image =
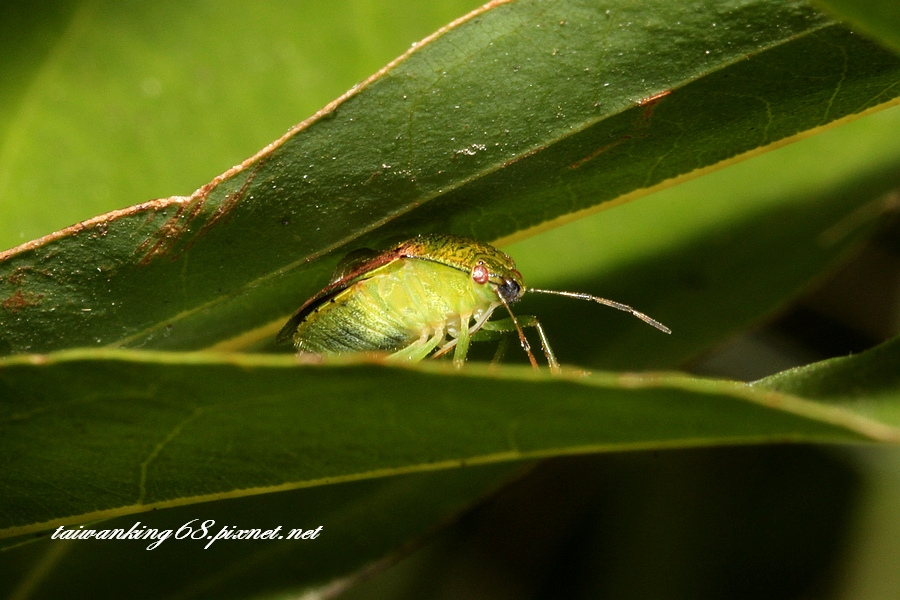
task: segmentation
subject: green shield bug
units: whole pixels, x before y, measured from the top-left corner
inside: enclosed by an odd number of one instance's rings
[[[525,286],[522,276],[509,256],[488,244],[464,237],[436,234],[419,236],[382,253],[365,249],[352,252],[339,263],[329,285],[301,306],[276,336],[279,342],[291,340],[298,352],[325,355],[353,352],[386,351],[391,359],[418,361],[430,355],[434,358],[452,351],[454,363],[460,367],[465,360],[472,335],[479,331],[517,332],[521,344],[533,366],[539,368],[522,329],[533,326],[537,331],[551,371],[559,371],[559,365],[539,321],[533,316],[515,316],[509,307],[527,292],[546,293],[593,301],[628,312],[666,333],[671,331],[658,322],[626,305],[588,294],[531,288]],[[511,318],[498,321],[488,321],[499,306],[505,307]]]

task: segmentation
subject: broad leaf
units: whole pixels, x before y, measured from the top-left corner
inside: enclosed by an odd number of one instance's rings
[[[864,353],[846,357],[839,357],[777,374],[756,382],[756,386],[811,398],[830,404],[845,407],[859,414],[887,423],[900,424],[900,370],[896,369],[900,361],[900,338],[895,338]]]
[[[2,255],[3,349],[9,352],[42,351],[72,346],[103,345],[196,349],[244,335],[254,341],[270,335],[301,299],[314,292],[342,252],[369,243],[377,246],[424,231],[446,231],[492,240],[564,215],[647,192],[663,182],[887,102],[895,97],[900,60],[798,4],[789,2],[651,4],[605,7],[575,0],[551,4],[523,0],[492,5],[442,31],[259,154],[189,197],[155,201],[100,217]]]
[[[297,303],[321,287],[340,255],[363,244],[375,247],[425,231],[446,231],[506,242],[688,179],[720,165],[897,101],[900,60],[796,2],[657,3],[526,2],[494,3],[443,30],[272,146],[190,197],[157,201],[107,215],[3,254],[0,270],[0,353],[19,353],[88,345],[186,349],[263,347]],[[490,490],[529,458],[631,449],[770,442],[891,442],[900,440],[891,353],[854,357],[833,373],[868,374],[840,407],[808,400],[828,396],[785,373],[773,389],[671,375],[583,375],[571,369],[562,379],[511,367],[490,370],[473,363],[460,374],[437,364],[402,370],[370,364],[297,365],[294,357],[82,350],[11,358],[0,361],[1,524],[8,544],[18,544],[49,528],[99,519],[175,527],[196,516],[247,527],[264,526],[232,517],[276,508],[270,524],[289,526],[292,514],[327,524],[329,535],[317,546],[214,546],[216,555],[170,544],[173,556],[147,562],[138,546],[78,546],[51,539],[7,550],[9,574],[28,569],[20,584],[49,598],[96,576],[98,561],[128,579],[138,564],[147,565],[145,597],[233,597],[295,589],[353,570],[410,539]],[[628,369],[675,364],[779,305],[854,247],[879,212],[872,200],[899,183],[896,108],[653,196],[512,247],[530,284],[590,291],[634,304],[673,327],[677,335],[666,337],[631,318],[608,310],[601,330],[585,326],[602,308],[524,300],[520,309],[541,316],[565,364],[595,364]],[[171,579],[172,559],[198,575]]]
[[[394,552],[450,518],[522,470],[522,465],[493,465],[451,472],[435,472],[353,482],[235,499],[126,516],[84,526],[88,529],[133,531],[168,530],[170,536],[148,551],[157,539],[66,540],[49,538],[52,533],[0,541],[20,544],[0,551],[0,593],[28,590],[30,598],[56,598],[71,595],[72,588],[89,587],[93,598],[117,598],[126,587],[130,598],[247,598],[269,593],[301,592],[304,587],[319,585],[362,568]],[[282,528],[277,534],[284,539],[198,539],[204,525],[213,537],[225,528],[241,530]],[[316,539],[290,539],[291,529],[312,529],[323,527]]]
[[[135,564],[143,565],[146,598],[177,591],[187,597],[243,597],[252,591],[296,589],[359,568],[496,485],[511,473],[502,463],[532,457],[641,448],[666,448],[735,443],[900,441],[900,388],[895,367],[899,345],[896,340],[869,352],[789,371],[750,386],[671,375],[584,375],[573,371],[561,379],[513,368],[485,370],[476,365],[459,374],[443,369],[387,369],[375,365],[300,367],[288,358],[85,351],[40,357],[5,359],[0,367],[3,396],[20,398],[15,406],[3,406],[2,437],[9,462],[1,480],[6,534],[19,544],[41,530],[117,516],[113,521],[88,525],[92,529],[130,528],[134,523],[175,531],[193,519],[240,528],[325,526],[325,535],[312,546],[283,541],[246,543],[218,541],[201,554],[197,548],[208,541],[170,539],[148,554],[145,541],[69,542],[54,539],[5,550],[11,575],[27,568],[43,552],[59,565],[50,573],[41,571],[38,597],[51,597],[65,586],[92,576],[98,560],[130,579]],[[174,562],[190,566],[191,577],[160,577]],[[141,515],[148,510],[212,500],[221,501]],[[436,470],[457,471],[382,479],[384,475]],[[310,487],[264,499],[264,493]],[[376,480],[339,486],[337,482],[372,478]],[[112,576],[109,590],[122,582]],[[485,472],[483,462],[497,466]]]
[[[301,367],[289,356],[229,356],[85,350],[40,357],[7,358],[0,370],[2,396],[17,399],[2,405],[2,437],[7,464],[2,477],[2,528],[7,537],[65,524],[143,512],[151,509],[391,474],[583,452],[771,441],[898,441],[898,423],[879,424],[846,412],[734,383],[670,376],[584,375],[578,372],[557,379],[525,368],[508,367],[491,372],[472,364],[461,374],[449,368],[389,369],[374,365]]]
[[[838,261],[844,260],[893,206],[889,192],[900,185],[900,109],[895,107],[646,197],[504,247],[516,260],[526,282],[538,287],[582,291],[626,302],[655,317],[673,329],[674,334],[666,338],[637,320],[586,302],[529,295],[515,306],[517,313],[538,315],[562,361],[606,369],[675,368],[724,339],[729,333],[751,326],[781,309]]]
[[[272,0],[249,7],[239,0],[185,0],[175,3],[126,3],[107,0],[41,0],[39,6],[30,1],[10,0],[0,6],[4,34],[0,40],[0,222],[0,251],[102,213],[155,198],[190,193],[230,166],[237,164],[409,48],[409,44],[482,4],[477,0],[447,0],[411,3],[400,0]]]
[[[845,19],[854,25],[859,27],[862,31],[875,37],[896,51],[900,51],[900,13],[894,0],[814,0],[820,5],[829,10],[838,18]]]

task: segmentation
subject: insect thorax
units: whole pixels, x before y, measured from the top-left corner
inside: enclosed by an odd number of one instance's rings
[[[369,277],[326,299],[303,320],[293,337],[298,350],[323,354],[359,351],[397,351],[423,336],[430,336],[442,330],[455,337],[463,320],[469,326],[483,317],[500,304],[491,286],[475,284],[469,273],[427,260],[401,258],[379,269]]]

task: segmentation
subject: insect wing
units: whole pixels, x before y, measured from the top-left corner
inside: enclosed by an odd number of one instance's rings
[[[297,328],[307,315],[336,295],[356,283],[374,276],[380,268],[385,266],[402,257],[400,253],[393,251],[378,253],[373,257],[368,257],[360,251],[356,251],[347,255],[338,265],[331,283],[301,306],[282,328],[276,336],[276,343],[284,343],[290,341]],[[372,251],[365,249],[367,253]]]
[[[338,262],[331,279],[330,284],[333,284],[355,274],[358,274],[372,268],[371,263],[386,253],[366,248],[361,248],[351,252]]]

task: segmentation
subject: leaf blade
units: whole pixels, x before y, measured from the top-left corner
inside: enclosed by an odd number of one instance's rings
[[[791,59],[810,55],[808,44],[827,49],[836,41],[854,61],[821,75],[818,89],[801,77],[805,124],[788,120],[772,139],[891,100],[890,83],[897,74],[897,60],[853,38],[797,3],[755,2],[750,15],[777,15],[778,28],[758,28],[723,42],[713,54],[675,56],[663,72],[644,54],[628,54],[622,71],[610,70],[621,84],[610,101],[598,101],[598,73],[582,69],[588,60],[603,64],[602,55],[646,39],[650,52],[662,52],[663,42],[687,35],[692,49],[713,43],[704,27],[721,19],[734,25],[748,14],[725,7],[689,17],[683,31],[648,8],[651,23],[622,34],[611,47],[596,48],[596,23],[608,24],[608,17],[592,4],[562,3],[552,10],[523,0],[478,12],[421,47],[309,125],[187,199],[179,198],[122,212],[115,219],[95,221],[46,243],[2,255],[5,340],[0,345],[9,352],[42,351],[80,345],[110,345],[178,349],[201,348],[258,330],[267,331],[296,307],[297,297],[313,293],[346,245],[382,245],[388,239],[434,229],[492,239],[651,185],[645,166],[660,163],[650,174],[660,181],[743,150],[740,144],[696,162],[671,151],[679,133],[659,116],[680,97],[678,113],[694,117],[696,96],[684,92],[704,73],[724,75],[753,61],[733,62],[749,54],[762,57],[799,43]],[[497,43],[512,52],[519,47],[541,67],[529,76],[499,58]],[[464,60],[476,55],[504,77],[485,77]],[[562,170],[552,187],[525,173],[539,163],[554,164],[535,171],[538,176]],[[560,55],[571,93],[558,95],[556,74]],[[500,112],[486,112],[479,98],[504,97]],[[649,110],[661,131],[640,131],[641,116]],[[644,162],[628,160],[639,142],[650,144]],[[611,139],[617,143],[611,154],[583,162]],[[625,73],[626,64],[655,75],[653,81],[637,82],[641,71]],[[611,168],[612,177],[626,181],[618,187],[595,177]],[[604,126],[585,138],[575,131],[596,121]],[[521,190],[507,184],[521,179],[532,200],[521,204]],[[757,77],[753,80],[780,96],[786,89]],[[720,104],[705,104],[706,115],[726,113]],[[410,116],[425,124],[435,114],[435,126],[411,126]],[[130,290],[124,306],[112,288]],[[655,104],[640,102],[677,87]],[[563,184],[578,192],[566,198],[558,194]],[[441,94],[434,82],[454,77]],[[772,141],[755,133],[750,146]],[[611,196],[595,196],[596,187],[609,187]],[[404,95],[418,103],[414,110],[404,107]],[[463,118],[454,114],[456,106],[467,107]],[[355,144],[360,138],[373,141],[364,148]],[[597,121],[596,103],[607,118]],[[747,103],[738,101],[733,110],[744,111]],[[494,133],[496,147],[483,144]],[[854,68],[859,76],[839,79]],[[861,55],[846,49],[860,43]]]
[[[522,368],[488,370],[472,365],[462,373],[436,365],[411,369],[389,369],[370,364],[327,367],[298,367],[292,357],[81,350],[53,355],[5,359],[0,378],[4,396],[18,401],[2,405],[3,453],[10,461],[2,476],[4,535],[18,535],[67,523],[140,513],[146,510],[373,477],[575,453],[772,441],[839,442],[900,439],[897,429],[836,409],[737,384],[672,375],[647,376],[604,374],[553,378]]]

